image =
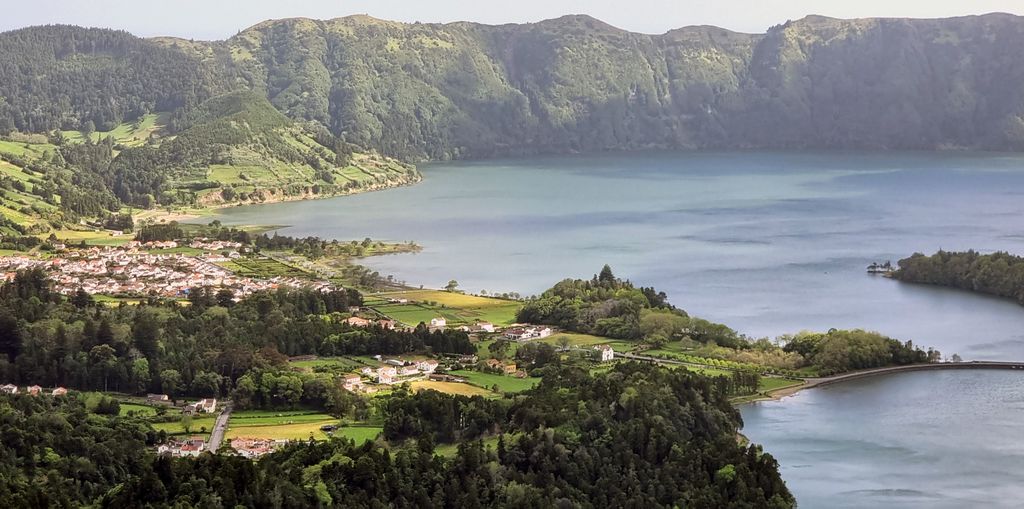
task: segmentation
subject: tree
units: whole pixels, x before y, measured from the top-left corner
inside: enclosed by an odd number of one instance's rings
[[[557,343],[562,351],[568,351],[570,347],[571,343],[568,335],[563,334],[558,337]]]
[[[449,292],[455,292],[459,285],[459,283],[454,279],[449,281],[445,287],[445,290]]]
[[[614,283],[616,280],[611,268],[609,265],[605,264],[602,268],[598,276],[598,280],[600,283],[609,284]]]
[[[110,346],[106,344],[101,344],[92,348],[89,352],[89,360],[92,367],[103,374],[103,390],[107,392],[110,372],[116,365],[117,358],[115,350]]]
[[[141,393],[145,392],[150,382],[150,369],[148,360],[144,357],[134,360],[132,366],[131,375],[134,385],[135,390],[137,393]]]
[[[496,359],[503,360],[507,355],[510,348],[511,344],[508,340],[502,338],[496,340],[487,347],[489,354]]]
[[[193,416],[186,414],[184,414],[181,419],[181,423],[182,427],[186,434],[190,434],[193,424]]]
[[[180,373],[174,369],[165,369],[160,372],[161,387],[164,393],[173,398],[177,395],[182,383],[182,378]]]

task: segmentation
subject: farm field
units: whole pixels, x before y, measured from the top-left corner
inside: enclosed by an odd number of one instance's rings
[[[328,424],[336,424],[339,420],[327,414],[307,411],[279,411],[252,410],[233,412],[228,424],[228,429],[224,436],[228,439],[242,437],[291,440],[314,438],[320,440],[327,438],[327,434],[320,430],[321,426]]]
[[[193,417],[190,433],[186,433],[184,428],[180,419],[174,421],[168,422],[152,423],[153,428],[158,431],[162,430],[171,435],[199,434],[204,427],[207,434],[213,429],[215,422],[215,416],[211,415],[207,417]]]
[[[513,377],[467,370],[456,370],[449,373],[467,379],[471,384],[488,389],[496,384],[501,392],[520,392],[531,389],[540,382],[540,378],[527,378],[521,379]]]
[[[366,363],[360,361],[352,358],[342,357],[330,357],[326,358],[320,358],[312,360],[288,361],[292,367],[301,369],[307,371],[315,371],[318,369],[332,371],[336,370],[341,371],[349,371],[354,370],[366,365]],[[374,361],[374,365],[380,364]]]
[[[515,322],[515,316],[522,304],[515,301],[469,295],[460,293],[435,290],[412,290],[377,294],[373,296],[380,299],[381,304],[377,307],[379,311],[405,323],[412,325],[443,315],[450,323],[470,324],[480,321],[490,322],[499,325],[507,325]],[[390,298],[402,298],[410,300],[409,304],[384,304]]]
[[[433,390],[444,393],[457,395],[470,396],[478,396],[491,397],[496,394],[486,389],[466,383],[431,381],[417,381],[411,383],[411,387],[414,392],[422,390]]]
[[[130,413],[135,413],[136,415],[147,416],[151,416],[156,415],[157,411],[155,407],[144,405],[128,403],[120,403],[120,410],[119,415],[124,416],[128,415]]]
[[[281,277],[305,277],[307,273],[299,269],[269,258],[239,258],[231,261],[218,264],[242,277],[266,278]]]
[[[347,438],[352,440],[358,444],[368,441],[374,440],[384,429],[380,427],[370,426],[363,426],[347,426],[339,428],[333,433],[333,436]]]

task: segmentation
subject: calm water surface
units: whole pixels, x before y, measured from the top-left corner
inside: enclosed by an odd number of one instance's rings
[[[283,234],[349,239],[413,240],[425,247],[423,253],[366,259],[366,265],[409,282],[438,288],[454,277],[469,291],[517,291],[525,295],[539,293],[563,277],[589,277],[607,262],[623,277],[667,291],[675,305],[755,337],[780,335],[806,329],[864,327],[973,359],[1024,359],[1024,310],[1010,302],[943,289],[909,285],[866,275],[863,268],[873,261],[897,260],[916,251],[932,254],[937,248],[1024,251],[1024,157],[980,154],[810,154],[752,153],[664,153],[528,159],[426,165],[424,182],[416,186],[342,198],[225,209],[219,218],[227,224],[284,224]]]
[[[1024,374],[1008,371],[957,371],[903,373],[833,385],[801,392],[780,401],[757,403],[740,408],[746,424],[744,433],[753,441],[762,444],[780,463],[780,471],[802,508],[884,507],[889,508],[948,508],[1021,507],[1024,502],[1024,441],[1022,437],[1024,413]]]
[[[992,154],[810,154],[746,152],[742,153],[661,153],[434,164],[423,167],[425,182],[412,187],[336,199],[226,209],[219,218],[227,224],[284,224],[283,234],[349,239],[414,240],[425,247],[423,253],[372,258],[366,264],[412,283],[438,287],[454,277],[468,290],[540,292],[562,277],[588,277],[608,262],[620,276],[667,291],[675,304],[692,313],[727,324],[753,337],[772,336],[808,329],[863,327],[972,359],[1024,360],[1024,308],[1010,302],[951,290],[904,284],[864,274],[864,266],[874,261],[896,260],[917,251],[978,249],[1024,253],[1024,156]],[[1024,373],[958,372],[909,373],[811,390],[783,400],[744,406],[745,433],[779,458],[784,477],[803,507],[1020,507],[1024,500]]]

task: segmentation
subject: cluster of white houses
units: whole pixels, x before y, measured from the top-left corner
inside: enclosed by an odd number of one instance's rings
[[[408,361],[400,359],[386,359],[381,367],[374,368],[369,366],[362,368],[358,374],[346,375],[343,381],[343,387],[354,392],[366,392],[370,390],[363,382],[362,376],[367,377],[381,385],[391,385],[423,379],[433,374],[439,365],[438,361],[431,359],[412,361]]]
[[[544,326],[526,326],[513,327],[504,332],[504,336],[510,340],[519,342],[534,339],[539,339],[548,337],[552,335],[554,331],[550,327]]]
[[[198,287],[218,287],[231,289],[237,298],[262,290],[274,289],[280,286],[326,288],[331,285],[326,281],[318,282],[294,278],[256,279],[237,275],[216,263],[228,261],[228,258],[216,253],[194,256],[179,254],[153,254],[138,250],[145,246],[133,241],[122,247],[95,247],[68,252],[50,259],[21,256],[0,257],[0,270],[5,271],[5,279],[11,279],[17,270],[41,267],[55,283],[57,291],[64,294],[72,294],[80,288],[91,294],[120,295],[147,295],[155,293],[165,297],[183,297],[190,289]]]
[[[58,387],[48,391],[44,390],[40,385],[33,385],[31,386],[27,386],[24,393],[33,396],[38,396],[47,392],[52,396],[63,396],[67,394],[67,389],[63,387]],[[19,386],[12,384],[6,384],[1,386],[0,387],[0,393],[11,394],[19,394]]]
[[[183,440],[172,439],[157,447],[157,453],[161,455],[169,455],[175,457],[195,457],[204,451],[207,447],[206,441],[202,438],[196,437]]]

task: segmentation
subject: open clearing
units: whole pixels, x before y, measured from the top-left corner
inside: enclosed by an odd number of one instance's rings
[[[417,381],[411,383],[411,387],[414,392],[422,390],[433,390],[444,393],[457,395],[470,396],[480,396],[489,397],[494,396],[494,393],[481,387],[465,383],[432,381]]]
[[[225,435],[227,439],[243,437],[292,440],[313,438],[319,440],[327,439],[328,435],[320,430],[321,426],[328,424],[338,424],[338,419],[330,415],[316,412],[304,411],[280,411],[253,410],[233,412],[231,416],[228,429]]]
[[[409,299],[409,304],[388,304],[382,303],[375,307],[378,311],[410,325],[415,325],[422,321],[427,322],[432,318],[442,316],[452,323],[470,324],[480,321],[503,325],[514,323],[516,314],[522,305],[520,302],[437,290],[411,290],[405,291],[382,293],[373,296],[385,302],[389,299]]]
[[[481,372],[464,370],[450,371],[450,374],[467,379],[472,384],[487,389],[497,384],[501,392],[520,392],[531,389],[540,382],[540,378],[532,378],[528,377],[522,379],[513,377]]]

